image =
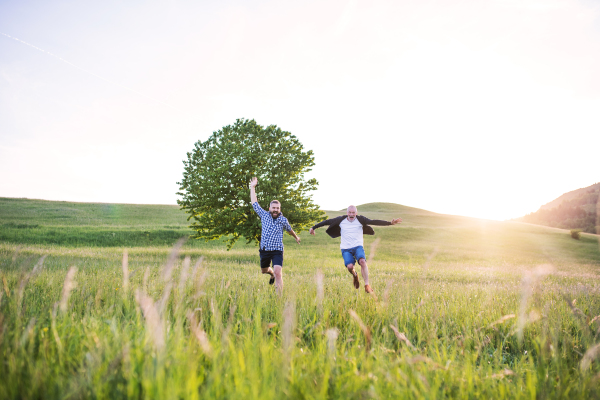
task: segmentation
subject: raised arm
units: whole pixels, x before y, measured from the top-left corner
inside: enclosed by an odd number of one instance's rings
[[[257,203],[257,198],[255,190],[255,186],[257,185],[258,181],[257,177],[253,177],[250,183],[250,188],[251,204],[254,204],[256,201]]]

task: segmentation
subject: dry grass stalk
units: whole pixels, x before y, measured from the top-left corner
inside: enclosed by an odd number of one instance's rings
[[[4,316],[1,312],[0,315],[0,346],[1,346],[3,342],[4,332]],[[1,295],[2,293],[0,290],[0,298],[1,300]]]
[[[523,330],[528,321],[526,314],[527,303],[532,294],[535,285],[540,278],[552,272],[553,268],[550,264],[544,264],[539,266],[532,272],[528,271],[524,274],[522,282],[521,297],[519,311],[519,316],[516,331],[519,341],[522,341],[523,335]]]
[[[178,311],[183,302],[185,295],[185,290],[186,284],[188,280],[191,261],[190,256],[186,256],[183,262],[182,270],[181,271],[178,289],[178,295],[176,307]]]
[[[315,278],[317,293],[316,299],[317,301],[317,305],[320,311],[322,309],[322,305],[324,296],[324,276],[321,270],[319,269],[316,271]]]
[[[33,339],[33,332],[36,320],[36,318],[32,317],[22,335],[20,343],[21,347],[23,347],[27,341],[27,339]]]
[[[418,311],[420,307],[424,305],[424,299],[421,299],[421,300],[418,305],[417,305],[413,311],[413,314],[417,312]]]
[[[148,282],[150,271],[150,267],[146,267],[143,277],[142,288],[143,291],[146,292],[148,291]]]
[[[201,267],[203,262],[204,257],[202,255],[197,261],[194,266],[192,271],[191,278],[192,281],[195,281],[196,275],[198,271]]]
[[[349,312],[350,316],[355,320],[363,332],[364,335],[366,340],[366,347],[367,353],[369,350],[370,352],[372,339],[371,334],[369,328],[365,325],[360,317],[354,310],[350,309]]]
[[[190,323],[190,327],[192,332],[196,337],[200,345],[200,347],[205,354],[205,355],[210,356],[212,355],[212,348],[209,341],[208,337],[205,331],[200,327],[200,323],[198,322],[194,313],[188,310],[187,316]]]
[[[389,297],[391,289],[393,285],[394,281],[393,279],[389,279],[387,282],[385,290],[384,289],[383,300],[384,304],[387,304],[389,300]]]
[[[326,336],[328,341],[327,343],[328,349],[328,354],[330,357],[334,357],[336,352],[336,342],[339,335],[339,331],[336,327],[332,329],[328,329],[325,333]]]
[[[150,333],[150,337],[154,345],[158,350],[162,350],[165,345],[164,324],[160,315],[159,311],[151,298],[144,293],[136,289],[135,296],[136,300],[142,310],[146,323],[147,329]]]
[[[191,262],[191,260],[190,256],[186,256],[183,262],[182,270],[180,275],[179,290],[181,296],[185,288],[185,285],[188,279],[188,275]]]
[[[380,238],[377,238],[371,245],[369,254],[367,262],[370,263],[374,260],[376,252],[376,250],[380,242]]]
[[[599,320],[600,320],[600,315],[598,316],[597,316],[591,319],[591,321],[589,323],[590,325],[595,322]],[[599,323],[600,325],[600,322]]]
[[[56,318],[57,314],[58,302],[54,304],[51,316],[51,327],[55,341],[56,341],[59,351],[62,351],[63,347],[59,336],[56,327]]]
[[[582,372],[588,370],[591,365],[592,361],[593,361],[600,356],[600,342],[587,350],[583,357],[581,361],[580,366]]]
[[[67,311],[68,300],[71,292],[76,286],[76,282],[74,280],[75,275],[77,271],[77,267],[73,266],[68,270],[64,284],[60,304],[60,308],[63,313]]]
[[[423,362],[431,365],[437,369],[443,369],[445,370],[446,368],[437,363],[428,357],[427,357],[423,355],[417,355],[407,360],[410,365],[420,362]]]
[[[499,319],[495,321],[488,325],[488,328],[491,328],[495,326],[496,325],[501,324],[508,320],[516,317],[516,315],[514,314],[509,314],[503,316]]]
[[[15,251],[12,257],[12,262],[15,263],[19,253],[22,246],[20,245],[18,245],[15,249]]]
[[[19,286],[17,293],[17,300],[18,310],[17,314],[19,317],[21,313],[22,303],[24,295],[24,290],[29,280],[30,276],[29,274],[25,274],[21,280]]]
[[[5,276],[2,276],[3,286],[5,292],[8,298],[10,298],[10,291],[7,280]]]
[[[413,350],[416,350],[415,346],[409,340],[404,333],[399,332],[398,328],[395,326],[390,324],[390,327],[399,341],[404,343]]]
[[[565,295],[563,295],[563,297],[567,303],[573,314],[581,317],[585,317],[585,315],[579,308],[575,307],[576,301],[577,300],[571,300]]]
[[[290,353],[292,348],[294,344],[294,331],[296,322],[295,307],[295,302],[291,301],[288,301],[285,306],[283,314],[283,325],[282,329],[283,343],[283,348],[286,360],[289,360]]]
[[[196,299],[202,296],[205,293],[202,291],[202,287],[208,276],[208,271],[204,268],[203,271],[195,282],[196,290],[194,297]]]
[[[490,378],[498,379],[502,379],[507,376],[511,376],[516,374],[511,370],[509,369],[505,369],[501,372],[496,374],[493,374]]]
[[[167,263],[163,269],[163,279],[166,283],[171,281],[173,271],[182,246],[186,242],[186,237],[179,239],[173,247],[173,248],[167,259]]]
[[[520,332],[522,336],[522,329],[527,325],[531,323],[535,322],[541,318],[541,315],[535,310],[531,310],[527,316],[523,317],[521,321],[522,325],[519,325],[512,330],[510,334],[512,335],[516,334]]]
[[[222,337],[222,341],[225,345],[229,337],[229,335],[233,325],[234,315],[237,308],[237,305],[232,305],[230,308],[230,312],[227,326],[223,333]],[[225,350],[225,346],[223,346],[223,351]]]
[[[38,261],[34,267],[32,271],[32,275],[34,275],[41,271],[44,262],[47,256],[48,255],[44,255]]]
[[[122,266],[123,276],[123,280],[122,289],[124,294],[126,294],[129,286],[129,279],[128,258],[128,253],[126,249],[123,253]]]

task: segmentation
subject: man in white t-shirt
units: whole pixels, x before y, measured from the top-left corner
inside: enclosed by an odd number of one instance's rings
[[[387,226],[396,224],[402,222],[401,218],[394,219],[390,222],[381,220],[372,220],[363,216],[357,215],[357,208],[352,205],[348,207],[346,215],[323,221],[313,226],[310,230],[310,234],[315,235],[315,229],[329,224],[329,228],[326,231],[332,238],[341,237],[341,242],[340,246],[345,265],[350,273],[353,277],[353,284],[357,290],[360,286],[358,275],[354,269],[355,262],[359,263],[361,267],[361,272],[365,285],[365,291],[368,293],[374,293],[369,283],[368,270],[366,258],[363,246],[363,234],[373,235],[374,231],[369,225]]]

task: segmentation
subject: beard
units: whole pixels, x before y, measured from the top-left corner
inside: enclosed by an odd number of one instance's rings
[[[277,218],[280,214],[279,212],[274,211],[269,213],[271,214],[273,218]]]

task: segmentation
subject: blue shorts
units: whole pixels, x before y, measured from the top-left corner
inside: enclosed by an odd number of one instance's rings
[[[361,259],[366,259],[366,258],[363,246],[357,246],[355,247],[341,250],[344,261],[344,266],[347,266],[349,264],[354,264]]]
[[[272,251],[264,250],[259,250],[260,258],[261,269],[269,268],[272,265],[278,265],[283,267],[283,251],[277,250]]]

